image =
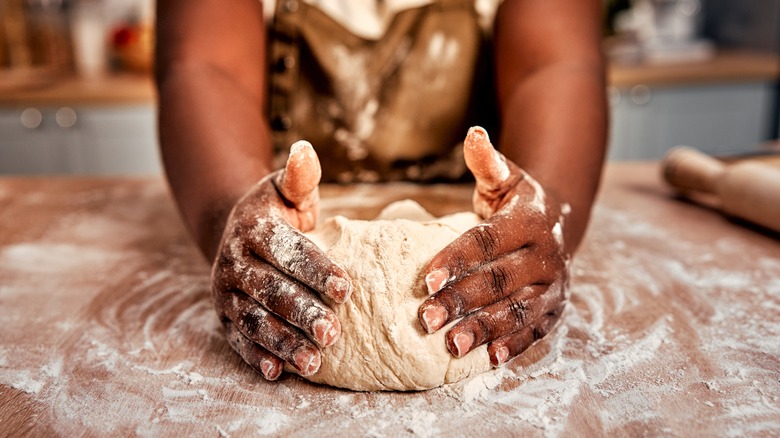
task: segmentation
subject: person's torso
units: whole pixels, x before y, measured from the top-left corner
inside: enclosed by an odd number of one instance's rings
[[[481,58],[484,37],[473,0],[404,0],[369,2],[278,0],[270,29],[269,108],[277,165],[282,165],[293,141],[304,139],[312,143],[322,162],[324,181],[354,181],[459,179],[466,172],[458,145],[462,141],[469,124],[494,115],[481,113],[490,105],[477,104],[473,98],[487,92],[475,90],[475,79],[491,60]],[[360,4],[360,7],[344,8],[348,4]]]

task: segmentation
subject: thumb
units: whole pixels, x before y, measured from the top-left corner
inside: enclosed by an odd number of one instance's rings
[[[307,231],[313,229],[317,221],[319,196],[318,187],[321,177],[321,166],[316,153],[310,143],[302,140],[293,144],[284,170],[280,175],[276,185],[285,201],[291,203],[296,212],[289,219],[302,231]]]
[[[500,189],[502,184],[510,177],[511,172],[506,158],[492,146],[487,133],[483,128],[477,126],[469,129],[464,144],[464,156],[467,166],[474,176],[476,181],[476,189],[482,195],[489,195],[493,192]]]
[[[278,185],[280,192],[285,199],[295,205],[297,209],[305,208],[306,204],[310,202],[312,196],[315,192],[320,181],[321,175],[321,168],[317,155],[312,146],[309,142],[302,140],[293,144],[284,171],[281,175],[280,181]]]

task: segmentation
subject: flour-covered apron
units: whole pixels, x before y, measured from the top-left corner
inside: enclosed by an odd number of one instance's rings
[[[312,143],[320,158],[323,169],[323,180],[333,182],[405,180],[427,181],[460,179],[465,172],[460,145],[470,123],[489,123],[469,117],[491,106],[475,104],[474,95],[484,97],[485,92],[475,92],[475,77],[485,62],[479,60],[483,40],[472,0],[443,0],[397,13],[381,40],[369,40],[356,36],[317,8],[299,0],[279,0],[270,33],[269,108],[277,168],[283,164],[292,143],[302,138]]]

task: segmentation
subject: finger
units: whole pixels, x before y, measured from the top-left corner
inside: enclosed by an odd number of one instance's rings
[[[488,354],[492,365],[497,367],[502,365],[522,353],[538,340],[546,336],[560,319],[563,307],[547,313],[542,319],[540,323],[530,326],[524,328],[518,332],[502,337],[492,342],[488,346]]]
[[[510,216],[496,215],[491,217],[484,222],[468,230],[434,256],[425,268],[426,275],[425,280],[429,293],[433,294],[439,291],[446,285],[454,281],[483,264],[511,252],[527,247],[528,242],[526,238],[527,234],[518,229],[521,226],[533,226],[534,217],[530,219],[528,223],[520,225]]]
[[[239,288],[244,291],[270,311],[304,331],[309,337],[322,346],[332,345],[339,337],[341,329],[338,319],[334,312],[326,305],[306,286],[285,275],[269,265],[258,262],[238,279]]]
[[[263,308],[254,300],[242,292],[236,291],[227,296],[224,301],[219,307],[223,313],[245,337],[261,346],[273,354],[291,365],[303,376],[314,374],[319,368],[321,361],[320,353],[314,343],[292,326]]]
[[[507,159],[493,147],[485,130],[479,127],[471,127],[464,142],[464,157],[468,167],[474,175],[476,182],[473,203],[475,212],[486,218],[491,216],[512,201],[527,205],[528,209],[543,213],[546,208],[546,195],[544,189],[537,181],[511,161]],[[516,192],[511,189],[520,184],[524,184],[523,190]],[[513,193],[512,198],[508,197],[508,193]]]
[[[259,221],[247,242],[251,250],[259,257],[295,279],[339,303],[343,303],[348,299],[352,289],[351,280],[346,271],[335,264],[310,240],[299,231],[284,221]]]
[[[284,171],[280,175],[276,185],[284,198],[293,204],[299,210],[305,210],[311,207],[313,201],[316,205],[317,187],[321,178],[321,167],[316,153],[309,142],[302,140],[293,144]]]
[[[467,166],[475,177],[477,190],[482,193],[487,194],[500,190],[504,182],[508,180],[511,174],[510,169],[511,163],[498,151],[493,146],[486,131],[480,127],[471,127],[468,132],[464,144],[464,158]]]
[[[247,338],[228,320],[224,320],[223,324],[225,331],[226,338],[231,347],[241,356],[243,360],[253,368],[262,374],[266,380],[273,381],[279,378],[283,370],[283,361]]]
[[[419,308],[418,315],[422,327],[429,333],[433,333],[451,321],[475,310],[498,301],[518,291],[521,299],[528,299],[532,290],[526,287],[532,284],[551,284],[557,271],[555,264],[548,261],[540,261],[535,257],[529,257],[529,253],[524,250],[519,250],[479,267],[465,276],[452,282],[426,300]]]
[[[509,334],[517,332],[539,320],[545,314],[561,303],[562,297],[559,291],[553,291],[550,286],[537,285],[510,296],[500,301],[485,307],[465,317],[446,334],[445,338],[448,349],[456,357],[461,357],[478,346]],[[529,299],[529,292],[534,298]]]

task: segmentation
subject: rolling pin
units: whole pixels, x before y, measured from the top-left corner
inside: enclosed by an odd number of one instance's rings
[[[718,198],[721,210],[725,213],[754,223],[775,231],[780,232],[780,169],[766,163],[751,161],[745,161],[727,164],[689,147],[676,147],[669,151],[662,162],[663,178],[682,193],[701,192],[714,195]]]

